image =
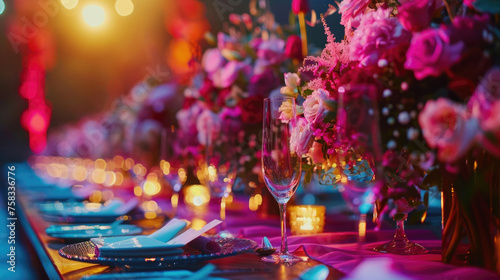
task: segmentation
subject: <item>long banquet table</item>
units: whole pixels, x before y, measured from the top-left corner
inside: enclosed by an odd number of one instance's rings
[[[290,251],[300,255],[309,257],[309,261],[290,265],[277,265],[262,262],[257,254],[253,252],[207,261],[217,267],[213,276],[231,279],[295,279],[306,269],[322,263],[327,265],[330,271],[328,279],[341,279],[356,272],[354,279],[469,279],[500,279],[496,273],[479,268],[458,266],[440,263],[440,240],[435,233],[426,229],[408,229],[407,234],[410,239],[423,245],[429,249],[429,253],[421,255],[403,256],[377,253],[370,249],[391,239],[394,232],[393,228],[376,231],[369,230],[363,247],[364,263],[368,264],[361,268],[357,244],[357,234],[344,224],[353,222],[339,215],[327,217],[328,232],[312,235],[289,236],[288,241]],[[131,268],[122,268],[91,264],[65,259],[58,254],[58,250],[68,244],[46,235],[45,229],[53,223],[44,220],[33,204],[25,188],[19,188],[17,196],[18,203],[17,212],[19,220],[26,232],[49,278],[75,280],[94,275],[108,274],[109,279],[118,278],[120,274],[136,271]],[[239,237],[250,239],[260,243],[263,236],[267,236],[275,247],[279,247],[281,241],[278,217],[263,218],[248,210],[229,210],[227,222],[229,231]],[[208,262],[173,269],[198,270]],[[214,211],[204,212],[204,220],[215,218]],[[26,185],[34,184],[26,180],[40,180],[31,175],[24,176]],[[151,227],[152,221],[148,221],[149,228],[145,232],[152,231]],[[156,221],[158,228],[163,221]]]

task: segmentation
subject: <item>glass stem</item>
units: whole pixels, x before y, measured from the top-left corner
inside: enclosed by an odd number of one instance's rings
[[[360,259],[362,259],[364,258],[363,249],[362,247],[365,241],[366,233],[366,214],[360,214],[359,222],[358,227],[358,248]]]
[[[281,224],[281,249],[280,254],[288,254],[287,238],[286,229],[286,203],[279,203],[280,216]]]
[[[226,230],[226,208],[225,197],[223,196],[220,200],[220,218],[222,222],[220,225],[220,230],[221,232]]]
[[[396,221],[397,225],[396,226],[396,230],[394,238],[395,241],[403,241],[407,239],[406,234],[405,236],[404,223],[406,218],[404,218]]]

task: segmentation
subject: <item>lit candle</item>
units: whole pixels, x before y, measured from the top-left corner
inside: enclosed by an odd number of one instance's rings
[[[290,226],[292,234],[297,235],[310,234],[314,234],[323,232],[325,220],[325,207],[317,205],[299,205],[295,206],[289,206],[289,216]]]

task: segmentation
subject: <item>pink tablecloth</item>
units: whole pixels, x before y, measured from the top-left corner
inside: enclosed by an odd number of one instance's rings
[[[497,274],[483,269],[470,267],[460,267],[441,263],[441,241],[436,239],[435,235],[431,232],[426,230],[413,230],[407,231],[408,238],[424,246],[431,251],[427,254],[404,256],[377,253],[371,249],[390,240],[395,232],[391,230],[383,230],[381,231],[369,231],[362,251],[366,260],[377,258],[389,258],[392,264],[390,268],[395,273],[403,275],[409,279],[424,279],[449,280],[472,279],[476,280],[485,279],[500,279]],[[303,236],[289,236],[287,241],[291,252],[302,250],[310,257],[341,271],[347,275],[351,273],[359,263],[358,247],[356,242],[357,236],[355,232],[334,232]],[[261,240],[264,235],[269,238],[274,247],[280,248],[280,228],[271,226],[248,226],[239,230],[240,236],[257,241],[260,245]],[[377,279],[394,279],[390,276],[385,277],[379,273],[387,273],[378,270],[372,272],[378,275]],[[367,275],[366,279],[374,279],[373,275]]]

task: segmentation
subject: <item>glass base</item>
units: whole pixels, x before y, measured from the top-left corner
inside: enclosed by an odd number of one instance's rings
[[[280,264],[285,263],[291,264],[289,263],[295,263],[305,261],[309,260],[308,259],[307,257],[301,257],[290,254],[285,254],[277,253],[268,256],[262,257],[261,260],[265,262]]]
[[[379,246],[372,250],[382,253],[388,253],[400,255],[413,255],[429,253],[427,249],[421,245],[410,241],[406,238],[399,240],[395,239],[389,242]]]

